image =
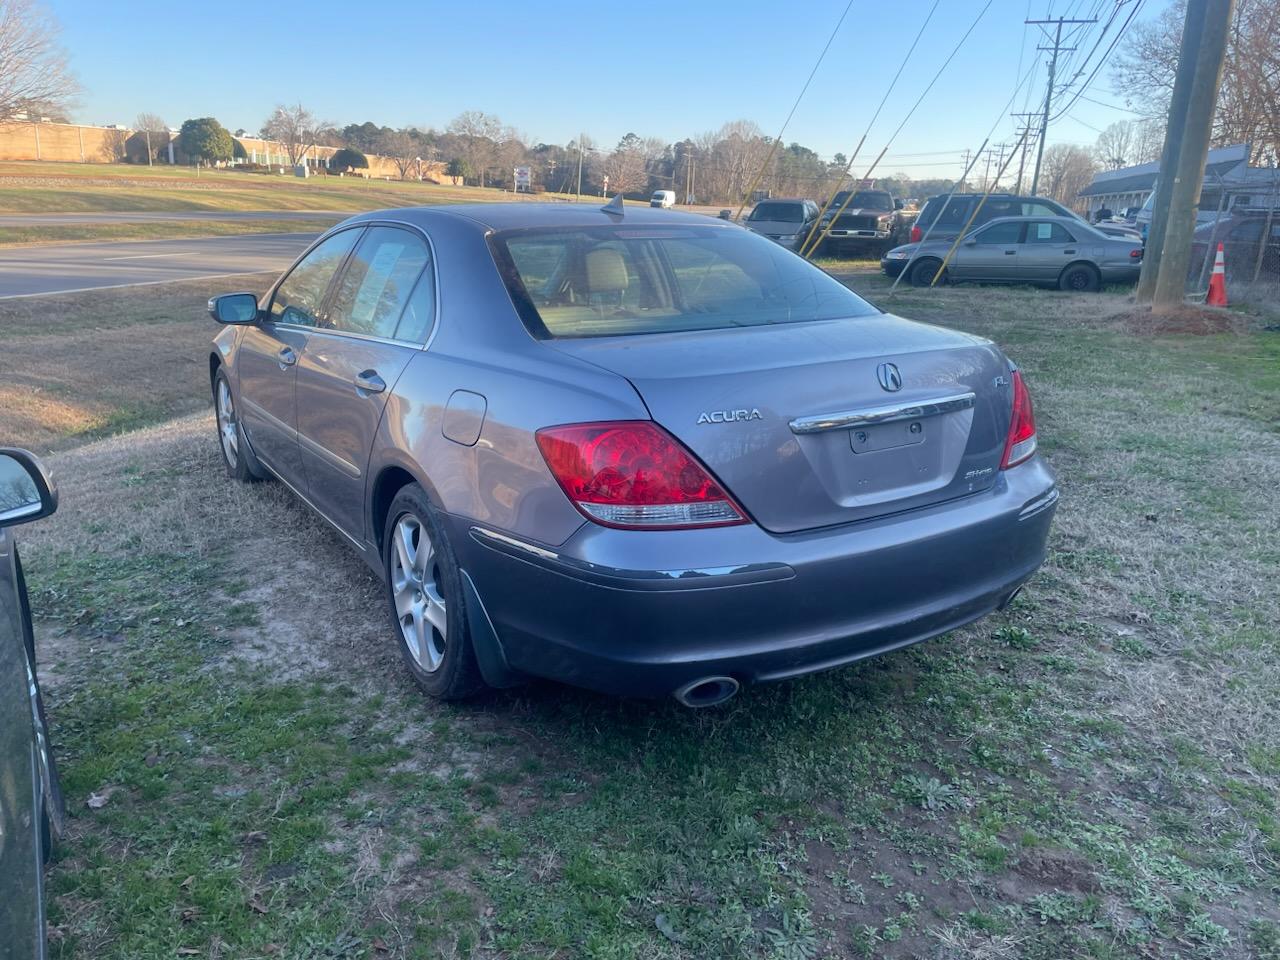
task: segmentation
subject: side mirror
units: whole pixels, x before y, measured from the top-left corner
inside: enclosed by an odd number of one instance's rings
[[[29,452],[16,448],[0,448],[0,528],[28,522],[53,514],[57,506],[56,486],[39,460]]]
[[[259,311],[257,297],[251,293],[232,293],[210,298],[208,302],[208,310],[211,317],[220,324],[241,325],[253,323],[257,319]]]
[[[975,246],[978,242],[977,238],[973,237],[967,237],[963,242],[965,246]]]
[[[899,199],[894,199],[894,210],[903,210],[905,206],[903,200]]]

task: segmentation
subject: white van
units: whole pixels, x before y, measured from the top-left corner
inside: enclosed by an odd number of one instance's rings
[[[676,200],[674,191],[670,190],[658,190],[653,193],[650,202],[650,206],[656,208],[669,208],[674,207]]]

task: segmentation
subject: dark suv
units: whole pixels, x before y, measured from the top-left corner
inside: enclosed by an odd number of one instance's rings
[[[927,233],[930,240],[953,240],[968,223],[970,231],[996,218],[1015,216],[1062,216],[1085,222],[1079,215],[1057,202],[1047,198],[1006,194],[992,194],[986,197],[971,225],[969,221],[982,198],[982,194],[955,194],[949,198],[945,195],[932,197],[925,204],[910,231],[910,242],[920,242]],[[1103,233],[1118,239],[1141,239],[1135,230],[1122,224],[1101,223],[1094,226]]]
[[[833,198],[822,218],[822,226],[831,225],[821,246],[821,255],[838,255],[853,247],[879,255],[905,240],[905,223],[902,213],[903,203],[886,191],[864,189],[855,191],[840,191]]]

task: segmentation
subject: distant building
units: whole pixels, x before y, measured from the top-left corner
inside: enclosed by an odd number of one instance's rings
[[[1209,150],[1200,202],[1200,214],[1212,216],[1222,204],[1226,210],[1245,206],[1252,208],[1275,206],[1277,171],[1272,168],[1249,167],[1248,160],[1250,151],[1248,143]],[[1160,164],[1154,162],[1099,173],[1078,196],[1093,213],[1104,206],[1118,214],[1127,208],[1142,206],[1155,187]]]

